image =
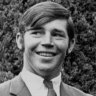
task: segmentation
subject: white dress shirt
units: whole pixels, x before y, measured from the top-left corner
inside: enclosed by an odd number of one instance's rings
[[[26,85],[29,90],[29,92],[30,92],[32,96],[47,96],[48,88],[47,89],[43,83],[44,78],[43,80],[43,78],[33,73],[28,71],[29,70],[23,69],[21,73],[21,77],[23,81],[24,81]],[[55,91],[57,95],[58,96],[60,96],[60,89],[61,77],[61,73],[60,75],[53,79],[52,80],[53,86]]]

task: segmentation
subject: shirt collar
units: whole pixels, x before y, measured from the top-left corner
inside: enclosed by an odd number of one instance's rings
[[[21,73],[21,76],[27,87],[30,88],[31,85],[31,89],[34,89],[32,90],[37,89],[38,89],[42,86],[43,82],[44,79],[41,77],[37,75],[36,75],[29,71],[25,69],[23,69]],[[39,86],[36,86],[37,85]]]
[[[41,88],[43,85],[44,87],[43,82],[44,78],[41,77],[25,69],[23,69],[21,73],[21,76],[27,87],[30,88],[31,85],[31,89],[35,90],[34,89],[36,90],[37,88],[37,90]],[[53,79],[52,78],[53,87],[60,86],[61,78],[61,72],[59,76],[58,76]],[[37,86],[36,87],[36,85],[37,85]]]

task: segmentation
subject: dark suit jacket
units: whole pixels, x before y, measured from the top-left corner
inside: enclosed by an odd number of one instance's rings
[[[29,91],[23,81],[20,75],[18,75],[18,76],[11,80],[5,82],[1,84],[0,85],[0,96],[31,96],[30,92]],[[77,89],[62,82],[60,88],[60,93],[61,95],[59,96],[91,96],[93,95],[86,94],[83,92]]]

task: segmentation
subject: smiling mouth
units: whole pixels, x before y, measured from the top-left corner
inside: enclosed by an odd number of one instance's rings
[[[51,57],[56,56],[56,53],[52,52],[36,52],[38,55],[46,57]]]

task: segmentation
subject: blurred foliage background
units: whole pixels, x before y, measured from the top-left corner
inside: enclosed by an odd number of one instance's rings
[[[26,10],[26,9],[35,4],[44,1],[51,1],[56,2],[61,4],[70,10],[74,23],[76,34],[76,44],[74,49],[72,53],[67,56],[64,64],[62,70],[62,78],[64,82],[68,84],[76,87],[84,91],[85,92],[92,94],[95,96],[96,96],[96,1],[94,0],[0,0],[0,83],[1,83],[10,79],[17,75],[18,75],[21,70],[23,65],[22,58],[22,52],[19,51],[17,47],[15,39],[16,33],[16,26],[18,26],[18,22],[20,17]]]

